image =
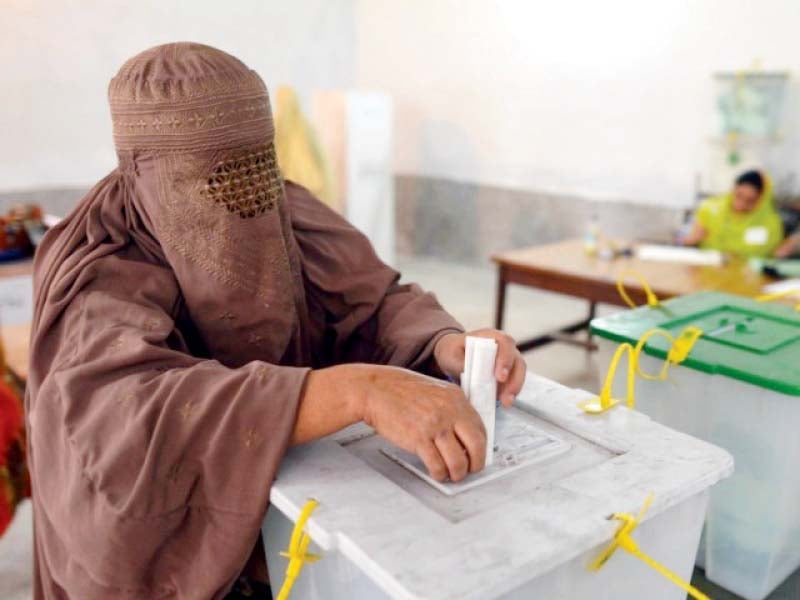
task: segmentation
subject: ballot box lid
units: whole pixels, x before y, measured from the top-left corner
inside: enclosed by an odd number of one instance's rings
[[[568,388],[528,372],[523,390],[512,408],[510,421],[498,415],[497,443],[510,457],[517,451],[528,463],[509,466],[509,474],[498,473],[503,461],[496,461],[495,472],[471,475],[457,488],[445,493],[401,461],[392,445],[363,424],[322,440],[289,450],[271,489],[271,505],[294,521],[310,497],[319,502],[305,529],[324,553],[340,552],[391,597],[457,599],[499,597],[612,540],[619,523],[608,518],[613,513],[637,513],[651,493],[654,499],[645,519],[656,519],[671,508],[697,495],[732,473],[733,460],[727,451],[655,423],[647,416],[623,407],[597,416],[585,413],[578,405],[594,396],[587,392]]]
[[[599,337],[622,343],[627,342],[635,345],[647,331],[658,328],[675,336],[691,325],[703,331],[682,365],[703,372],[725,376],[789,395],[800,396],[800,313],[791,306],[779,303],[759,302],[750,298],[718,292],[702,292],[667,300],[653,307],[647,306],[592,320],[591,332]],[[643,348],[647,355],[665,359],[671,346],[670,340],[662,336],[652,336]]]

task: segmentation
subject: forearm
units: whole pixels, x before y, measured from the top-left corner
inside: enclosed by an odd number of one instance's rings
[[[463,333],[464,329],[453,317],[442,308],[433,294],[427,293],[415,284],[393,286],[382,301],[373,319],[374,333],[372,345],[373,350],[369,362],[402,367],[433,374],[439,374],[432,359],[436,342],[446,333]]]
[[[363,416],[363,403],[365,385],[372,375],[373,366],[362,364],[347,364],[311,371],[307,377],[290,442],[291,445],[298,445],[324,437],[362,420]]]

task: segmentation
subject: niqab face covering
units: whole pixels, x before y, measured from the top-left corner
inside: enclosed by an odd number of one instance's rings
[[[147,228],[159,241],[163,255],[176,275],[189,315],[200,333],[209,355],[232,367],[254,359],[279,362],[296,330],[298,299],[295,292],[299,275],[285,203],[284,186],[278,169],[273,142],[274,130],[267,89],[260,78],[237,59],[210,47],[186,43],[158,47],[138,55],[126,63],[110,84],[109,91],[115,142],[127,188]]]

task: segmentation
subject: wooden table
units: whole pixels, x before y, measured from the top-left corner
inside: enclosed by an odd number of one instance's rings
[[[16,376],[24,381],[28,376],[30,323],[7,324],[0,323],[0,340],[3,346],[7,365]],[[23,276],[30,276],[33,272],[33,259],[19,261],[4,263],[0,263],[0,278]]]
[[[588,300],[588,313],[586,318],[555,331],[517,342],[521,351],[529,350],[555,341],[561,341],[591,347],[591,342],[576,340],[567,335],[587,328],[595,315],[596,305],[600,303],[625,306],[616,287],[618,275],[628,270],[636,271],[643,276],[660,300],[705,290],[714,290],[754,297],[760,294],[762,286],[774,280],[752,271],[744,260],[734,260],[721,267],[714,267],[639,260],[631,257],[621,257],[607,260],[586,254],[582,240],[572,239],[551,244],[520,249],[493,255],[492,259],[498,266],[498,276],[495,327],[502,330],[505,310],[507,285],[514,284],[542,289]],[[639,282],[632,277],[625,277],[625,287],[632,300],[638,304],[646,303],[646,294]]]

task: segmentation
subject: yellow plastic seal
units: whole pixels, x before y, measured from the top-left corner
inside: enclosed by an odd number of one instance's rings
[[[314,563],[322,557],[307,552],[311,539],[305,530],[305,526],[311,514],[319,504],[317,500],[309,499],[302,509],[291,535],[289,547],[286,552],[281,552],[280,555],[289,559],[284,581],[276,600],[288,600],[293,586],[305,563]]]
[[[625,277],[630,275],[639,281],[645,293],[647,305],[651,307],[659,306],[660,302],[658,298],[652,290],[648,283],[642,275],[636,271],[632,270],[624,270],[619,273],[617,278],[616,285],[619,295],[630,308],[637,308],[637,306],[629,296],[625,288],[624,281]]]
[[[653,501],[654,495],[650,494],[636,517],[626,513],[615,513],[608,518],[622,522],[610,545],[602,551],[589,567],[590,571],[599,571],[611,558],[617,550],[621,549],[642,561],[674,584],[684,590],[693,598],[697,600],[711,600],[710,598],[651,557],[643,552],[631,535],[638,526]]]
[[[589,414],[601,414],[612,408],[620,403],[620,401],[612,397],[612,387],[618,365],[623,356],[627,353],[628,359],[627,390],[627,397],[626,399],[628,406],[632,408],[634,403],[634,389],[635,381],[634,358],[635,352],[633,346],[628,343],[623,343],[617,349],[612,359],[607,372],[604,383],[599,396],[588,401],[579,404],[579,407]]]
[[[669,332],[661,329],[653,329],[648,331],[640,338],[635,347],[628,343],[621,344],[617,349],[611,360],[600,394],[595,398],[579,404],[580,408],[589,414],[600,414],[619,404],[620,400],[612,398],[612,388],[618,367],[623,355],[627,354],[628,360],[626,403],[632,410],[635,406],[635,378],[637,374],[644,379],[651,380],[666,380],[670,364],[679,364],[685,361],[697,341],[704,331],[694,326],[687,326],[677,337],[673,337]],[[660,372],[656,374],[645,373],[640,366],[640,357],[644,349],[645,344],[654,336],[661,336],[668,340],[671,345]]]

